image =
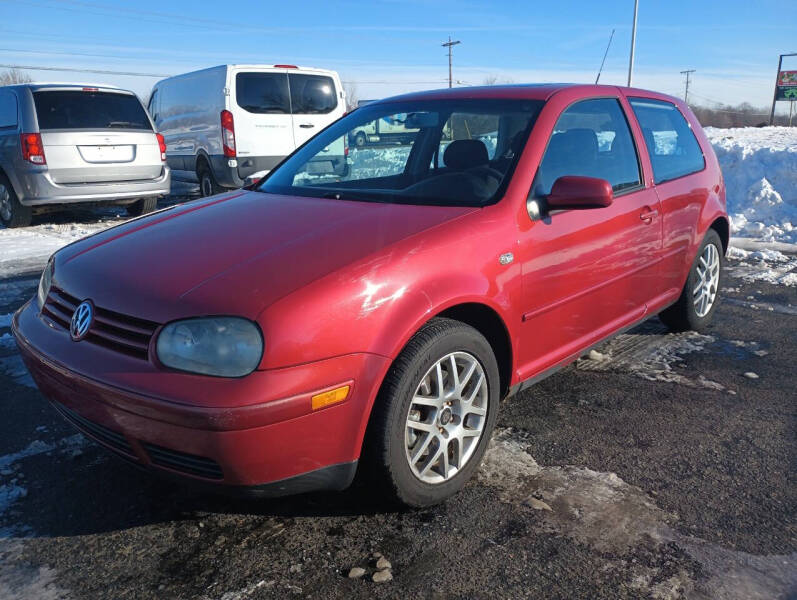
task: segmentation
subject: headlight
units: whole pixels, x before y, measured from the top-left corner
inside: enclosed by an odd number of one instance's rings
[[[234,317],[205,317],[177,321],[167,324],[159,334],[156,347],[158,359],[166,366],[189,372],[226,377],[240,377],[251,373],[260,362],[263,352],[263,341],[261,333],[257,325],[246,319]]]
[[[51,256],[41,276],[38,288],[37,295],[39,310],[43,308],[51,287],[54,269],[54,260]]]

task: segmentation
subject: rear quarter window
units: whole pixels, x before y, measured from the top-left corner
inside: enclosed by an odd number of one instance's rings
[[[701,148],[689,124],[675,105],[665,101],[640,98],[628,98],[642,131],[644,139],[651,161],[656,184],[675,179],[703,170],[705,166],[705,159]]]

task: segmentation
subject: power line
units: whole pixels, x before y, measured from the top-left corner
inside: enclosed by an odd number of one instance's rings
[[[168,74],[132,72],[95,69],[84,69],[64,67],[52,67],[24,65],[0,64],[0,68],[28,70],[58,71],[116,75],[134,76],[163,78],[172,76]]]
[[[86,73],[129,76],[152,77],[162,78],[171,77],[172,74],[119,71],[112,70],[62,67],[53,67],[9,64],[0,64],[0,68],[10,69],[29,70],[56,71]],[[341,83],[348,84],[366,84],[405,85],[438,84],[446,82],[444,80],[426,80],[422,81],[390,80],[346,80]]]
[[[458,40],[453,42],[450,35],[447,42],[442,43],[442,46],[448,48],[448,68],[449,74],[448,78],[449,88],[453,88],[452,73],[452,46],[462,43]]]

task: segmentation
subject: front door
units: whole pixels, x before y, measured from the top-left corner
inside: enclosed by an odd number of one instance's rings
[[[614,331],[641,318],[646,313],[646,303],[659,293],[658,267],[661,245],[661,223],[657,196],[653,188],[645,187],[637,151],[622,105],[617,98],[598,98],[579,101],[565,109],[556,122],[534,181],[532,193],[543,204],[557,178],[568,175],[603,178],[611,183],[614,195],[611,207],[561,210],[545,214],[520,235],[519,252],[522,258],[523,297],[525,302],[518,360],[520,379],[532,377],[570,357]]]

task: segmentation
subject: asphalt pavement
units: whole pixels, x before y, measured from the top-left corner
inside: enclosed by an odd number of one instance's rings
[[[380,504],[371,490],[359,484],[345,492],[263,501],[237,500],[205,494],[140,473],[83,438],[53,412],[26,374],[9,333],[7,316],[36,292],[35,276],[0,280],[0,599],[201,598],[224,600],[268,598],[797,598],[797,379],[797,289],[726,278],[724,299],[707,334],[668,334],[655,318],[503,404],[494,441],[478,477],[448,503],[431,509],[398,511]],[[377,551],[391,563],[391,581],[373,582]],[[347,577],[353,566],[366,570],[360,579]]]

